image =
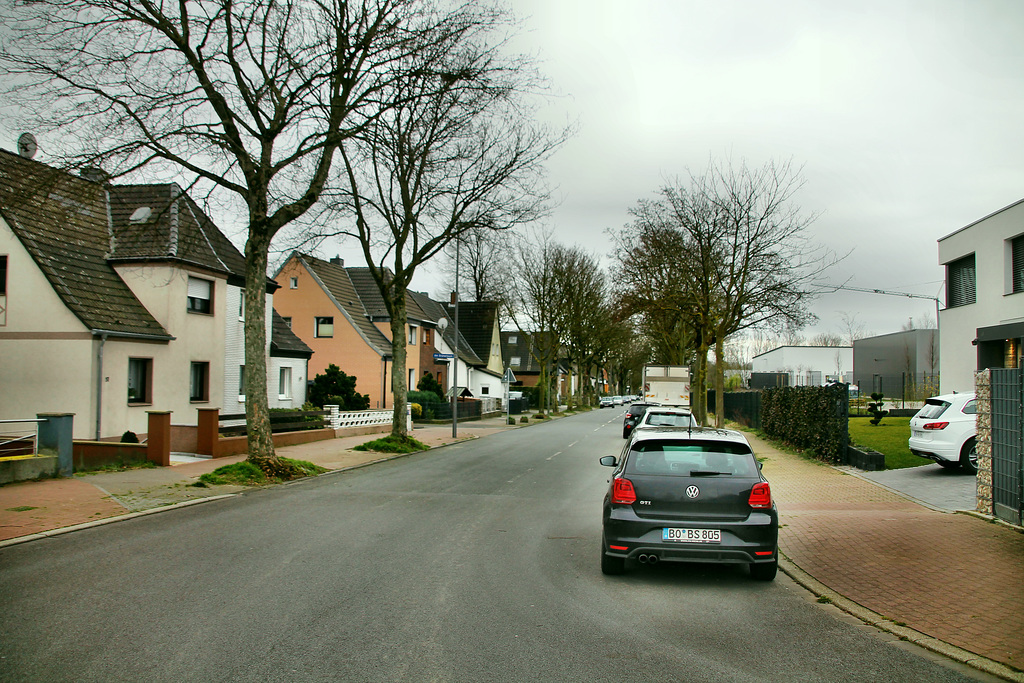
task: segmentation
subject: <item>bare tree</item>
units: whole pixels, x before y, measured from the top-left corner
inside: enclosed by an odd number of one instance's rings
[[[345,190],[338,195],[336,207],[344,211],[337,234],[357,238],[390,318],[393,357],[394,437],[407,438],[406,407],[406,292],[417,269],[453,241],[482,230],[504,230],[542,216],[547,198],[541,179],[541,164],[569,132],[555,134],[533,122],[528,100],[541,85],[525,58],[504,55],[504,45],[494,38],[510,19],[499,10],[479,9],[467,4],[460,8],[449,30],[436,36],[429,49],[418,52],[400,80],[394,80],[378,92],[386,107],[341,149]]]
[[[446,283],[454,283],[458,270],[459,291],[464,292],[469,299],[477,302],[492,301],[504,304],[507,297],[509,272],[507,265],[512,249],[509,233],[486,229],[469,231],[460,238],[457,251],[455,243],[450,243],[441,253],[436,261],[439,265],[438,269]]]
[[[809,345],[813,346],[830,347],[835,347],[844,346],[844,340],[839,334],[831,332],[822,332],[816,334],[810,338]]]
[[[554,312],[555,327],[560,333],[559,338],[571,365],[577,373],[577,403],[582,405],[592,398],[587,395],[593,370],[607,358],[611,347],[607,334],[613,322],[610,309],[607,305],[605,278],[596,258],[577,247],[556,246],[554,250],[554,297],[549,303]]]
[[[11,29],[0,50],[0,61],[7,75],[6,101],[32,113],[30,124],[69,165],[101,165],[115,177],[166,174],[241,209],[247,223],[245,332],[249,458],[265,468],[280,470],[272,442],[267,399],[265,294],[269,248],[277,232],[312,208],[325,188],[338,147],[389,104],[380,95],[422,64],[418,56],[451,28],[450,16],[432,12],[418,0],[328,0],[324,2],[249,0],[228,3],[205,0],[175,3],[120,0],[44,0],[28,3],[5,2]]]
[[[517,273],[517,277],[510,279],[509,297],[506,302],[506,310],[518,330],[531,338],[530,352],[540,369],[538,385],[541,389],[540,406],[541,413],[554,407],[553,371],[558,361],[561,348],[559,341],[561,332],[556,326],[561,317],[556,317],[556,309],[552,304],[556,296],[555,267],[560,248],[551,239],[550,233],[538,232],[530,239],[523,239],[516,242],[512,254],[513,266]]]
[[[865,327],[864,323],[858,321],[856,313],[851,314],[845,311],[840,311],[841,327],[841,333],[847,345],[852,347],[855,341],[866,337]]]

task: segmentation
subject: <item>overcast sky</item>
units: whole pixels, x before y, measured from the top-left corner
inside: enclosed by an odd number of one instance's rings
[[[806,184],[795,200],[805,211],[821,214],[811,228],[816,239],[840,253],[852,252],[829,276],[834,283],[944,297],[942,268],[937,263],[937,239],[1024,197],[1024,2],[1013,0],[830,1],[774,0],[510,0],[525,24],[518,47],[537,56],[559,97],[548,108],[552,121],[579,120],[581,132],[553,158],[548,169],[559,205],[550,219],[557,240],[581,245],[603,256],[611,250],[604,231],[629,222],[628,209],[641,198],[650,197],[667,179],[704,169],[711,157],[759,166],[772,158],[802,165]],[[821,321],[806,333],[841,329],[839,312],[854,313],[869,333],[897,332],[908,318],[935,317],[933,301],[839,292],[819,299],[813,307]],[[433,290],[432,280],[424,279],[415,284]]]
[[[580,245],[605,258],[612,248],[605,230],[622,228],[639,198],[650,198],[668,180],[704,169],[711,158],[757,167],[772,159],[802,166],[806,184],[794,200],[808,213],[821,214],[811,229],[814,239],[847,258],[828,276],[833,283],[943,297],[943,270],[937,263],[937,239],[1024,197],[1024,0],[587,0],[507,0],[524,24],[515,47],[536,57],[555,94],[543,115],[554,125],[577,120],[580,132],[549,161],[549,179],[558,205],[547,222],[560,242]],[[804,334],[841,330],[841,313],[855,316],[869,334],[897,332],[909,317],[935,319],[933,301],[842,292],[821,297],[812,307],[821,320]],[[446,287],[429,266],[416,277],[413,287],[436,295]],[[342,255],[349,266],[362,264],[356,245],[327,244],[320,256]],[[7,149],[15,149],[16,133],[0,122]]]

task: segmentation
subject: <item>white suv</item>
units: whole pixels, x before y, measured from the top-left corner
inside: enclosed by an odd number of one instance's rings
[[[974,392],[950,394],[929,398],[910,421],[911,435],[909,439],[909,449],[916,455],[936,461],[940,465],[947,468],[960,467],[969,472],[977,473],[976,436],[976,396]]]

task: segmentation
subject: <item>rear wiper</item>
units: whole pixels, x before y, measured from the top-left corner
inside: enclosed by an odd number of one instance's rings
[[[707,476],[728,475],[732,474],[728,472],[708,471],[695,470],[690,472],[690,476]]]

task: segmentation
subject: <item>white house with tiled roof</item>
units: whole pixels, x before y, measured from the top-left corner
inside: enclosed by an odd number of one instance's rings
[[[236,301],[231,298],[244,282],[244,261],[240,253],[176,184],[113,186],[91,181],[0,150],[0,271],[3,275],[0,303],[0,419],[22,419],[43,412],[74,412],[74,438],[117,438],[125,431],[146,432],[148,411],[171,411],[173,424],[196,424],[198,406],[231,411],[237,407],[237,395],[227,395],[226,348],[245,348],[228,334],[238,326]],[[268,333],[270,329],[272,282],[268,281]]]

